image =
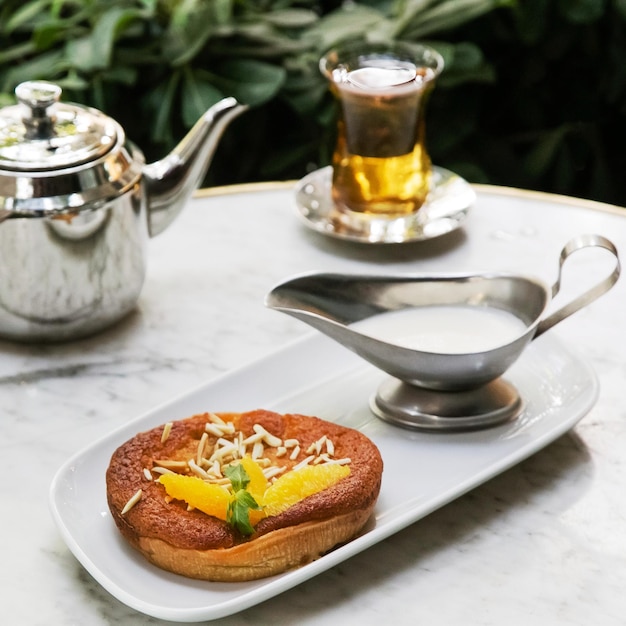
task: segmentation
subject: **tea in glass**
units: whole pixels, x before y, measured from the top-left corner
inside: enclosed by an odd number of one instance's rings
[[[363,45],[331,50],[320,62],[321,70],[328,80],[339,105],[337,141],[333,156],[333,201],[341,209],[372,216],[397,217],[414,213],[422,206],[429,192],[432,166],[425,144],[425,108],[427,97],[443,67],[443,60],[435,50],[427,46],[394,44],[389,46]]]

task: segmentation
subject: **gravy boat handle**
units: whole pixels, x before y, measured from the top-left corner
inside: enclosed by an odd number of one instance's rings
[[[617,282],[621,270],[618,252],[614,244],[603,236],[595,234],[584,234],[571,239],[562,249],[559,260],[559,270],[557,279],[552,288],[552,297],[556,296],[560,289],[563,264],[569,256],[578,250],[589,247],[599,247],[605,249],[614,255],[616,264],[611,274],[593,287],[589,289],[539,322],[533,338],[537,337],[570,315],[589,304],[605,293]]]

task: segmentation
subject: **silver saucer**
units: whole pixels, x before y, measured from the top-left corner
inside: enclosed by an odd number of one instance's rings
[[[433,186],[424,204],[414,215],[391,218],[357,216],[338,209],[333,202],[331,193],[332,179],[332,167],[329,166],[315,171],[301,179],[296,187],[296,201],[298,214],[309,228],[323,234],[341,239],[374,244],[400,243],[429,240],[443,235],[455,230],[461,226],[476,198],[475,192],[465,180],[453,172],[434,165],[432,179]]]
[[[380,386],[376,394],[371,398],[370,407],[374,414],[385,421],[410,429],[442,432],[475,430],[487,428],[515,419],[521,414],[524,404],[517,390],[512,384],[501,378],[492,381],[478,388],[459,391],[439,391],[422,388],[408,384],[394,378],[388,378]]]

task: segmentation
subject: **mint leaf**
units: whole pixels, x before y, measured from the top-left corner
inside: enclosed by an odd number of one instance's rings
[[[233,490],[233,497],[230,502],[227,513],[227,522],[243,535],[250,535],[254,533],[254,528],[251,524],[249,514],[250,510],[260,510],[261,508],[250,493],[245,489],[251,480],[241,463],[224,467],[224,474],[230,479]]]
[[[241,490],[245,490],[250,481],[250,479],[242,464],[239,463],[231,465],[224,468],[225,475],[230,479],[233,491],[235,494]]]
[[[235,494],[229,505],[227,516],[227,521],[243,535],[250,535],[254,533],[254,527],[251,525],[249,515],[250,509],[259,510],[260,508],[250,493],[244,490],[238,490]]]

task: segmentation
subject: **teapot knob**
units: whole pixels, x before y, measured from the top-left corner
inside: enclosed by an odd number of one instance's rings
[[[54,128],[55,116],[51,108],[59,101],[62,91],[60,87],[52,83],[40,81],[27,81],[18,85],[15,90],[15,94],[18,100],[24,107],[25,113],[22,119],[26,129],[26,138],[31,139],[46,139],[55,136]]]

